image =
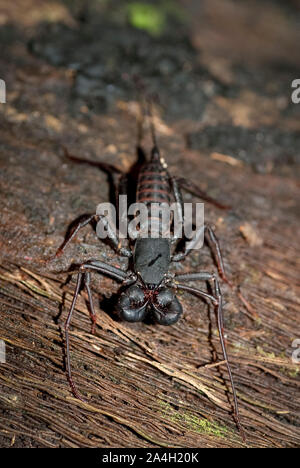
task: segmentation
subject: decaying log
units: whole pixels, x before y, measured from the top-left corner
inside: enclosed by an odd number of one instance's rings
[[[234,284],[240,285],[240,297],[224,283],[226,339],[247,440],[243,443],[233,420],[230,385],[221,352],[214,314],[203,301],[181,294],[185,315],[175,326],[166,327],[145,323],[123,323],[114,315],[112,304],[119,287],[111,280],[93,274],[93,292],[97,309],[96,336],[91,335],[86,293],[82,290],[71,327],[71,355],[74,380],[88,402],[81,402],[72,396],[65,374],[63,324],[70,306],[76,278],[76,265],[92,257],[126,267],[126,261],[119,259],[109,247],[100,242],[91,227],[85,228],[60,259],[45,263],[55,252],[71,223],[82,214],[94,212],[97,204],[109,200],[109,186],[106,175],[95,167],[78,165],[64,159],[63,145],[79,157],[115,164],[124,171],[135,161],[137,101],[120,99],[107,113],[97,113],[83,105],[73,113],[72,77],[66,66],[59,67],[26,49],[26,42],[35,32],[36,24],[23,24],[21,1],[12,13],[7,1],[5,13],[11,22],[11,33],[0,61],[8,86],[7,105],[0,104],[1,209],[0,338],[6,344],[6,362],[0,364],[0,447],[294,447],[299,446],[299,364],[292,361],[293,341],[300,338],[299,294],[299,186],[295,174],[295,160],[288,157],[287,137],[298,146],[299,119],[293,111],[274,106],[262,90],[244,89],[230,97],[226,91],[239,80],[226,62],[222,87],[207,101],[202,121],[183,119],[164,120],[163,112],[157,111],[157,131],[163,154],[172,173],[189,178],[232,209],[223,211],[205,204],[205,218],[214,225],[221,243],[228,273]],[[241,126],[254,152],[253,128],[258,128],[258,102],[266,113],[261,125],[272,126],[272,134],[288,132],[282,147],[287,157],[280,165],[280,141],[275,136],[271,142],[276,151],[276,160],[262,152],[262,161],[249,161],[239,146],[235,154],[232,141],[240,140]],[[204,248],[174,267],[173,271],[216,270],[208,249]],[[216,80],[223,61],[212,63],[215,51],[210,50],[201,63]],[[225,131],[235,136],[223,152],[211,136]],[[37,1],[32,7],[44,11]],[[201,140],[202,131],[206,135],[205,146]],[[64,9],[60,15],[70,18]],[[260,92],[264,105],[257,99]],[[197,37],[195,48],[202,39]]]

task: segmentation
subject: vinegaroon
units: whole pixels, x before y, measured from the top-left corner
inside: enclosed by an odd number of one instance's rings
[[[68,379],[74,396],[83,400],[76,387],[72,377],[70,359],[69,327],[76,303],[83,281],[88,295],[93,334],[95,332],[96,316],[90,285],[91,272],[97,272],[121,282],[121,290],[117,304],[117,312],[122,319],[131,322],[143,321],[149,313],[159,325],[172,325],[178,321],[183,311],[182,305],[176,296],[176,292],[182,290],[193,294],[209,302],[215,308],[220,341],[230,380],[234,404],[234,419],[244,439],[244,434],[241,424],[235,387],[225,345],[223,322],[222,295],[218,278],[216,274],[204,271],[176,274],[169,273],[170,264],[183,260],[191,250],[177,251],[178,245],[185,239],[164,238],[160,236],[155,238],[137,238],[126,247],[122,245],[116,233],[110,226],[106,217],[93,214],[79,223],[57,251],[56,256],[60,255],[71,240],[75,237],[79,230],[94,220],[102,222],[106,229],[110,243],[116,253],[129,259],[129,268],[125,271],[118,267],[96,260],[87,261],[79,267],[77,282],[71,306],[65,324],[66,366]],[[151,219],[150,207],[152,203],[170,203],[171,195],[177,203],[179,219],[184,220],[182,188],[221,208],[226,207],[205,194],[195,185],[184,179],[171,176],[168,171],[166,163],[161,157],[157,143],[151,107],[148,102],[148,113],[153,145],[150,159],[142,164],[137,174],[136,201],[148,205],[149,225],[156,220]],[[220,277],[232,287],[226,276],[224,265],[218,241],[211,227],[207,223],[201,229],[216,261]],[[114,171],[120,174],[119,194],[126,192],[126,182],[127,176],[109,164],[92,162],[93,165],[98,166],[108,172]],[[210,293],[185,284],[190,281],[198,281],[210,284]],[[90,162],[68,154],[69,159],[79,162]],[[190,246],[198,241],[200,232],[196,232]],[[142,149],[138,145],[138,150],[145,157]]]

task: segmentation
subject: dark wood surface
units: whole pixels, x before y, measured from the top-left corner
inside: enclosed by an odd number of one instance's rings
[[[227,373],[222,358],[214,314],[205,303],[185,294],[179,295],[184,307],[184,317],[176,325],[169,327],[140,323],[130,324],[116,320],[110,299],[118,291],[117,283],[94,274],[92,284],[97,310],[96,336],[91,335],[86,292],[81,292],[72,323],[71,352],[74,380],[88,402],[77,401],[71,394],[64,370],[63,324],[70,306],[76,278],[75,266],[90,258],[97,258],[125,268],[127,264],[98,240],[92,228],[87,227],[67,249],[64,256],[46,264],[63,240],[68,227],[82,214],[94,212],[97,204],[109,199],[109,186],[106,174],[92,166],[75,164],[64,159],[62,146],[80,157],[114,164],[125,171],[135,162],[138,106],[137,98],[119,99],[104,113],[97,112],[82,103],[71,112],[73,76],[67,66],[58,67],[31,53],[27,46],[42,21],[64,21],[69,27],[76,28],[76,23],[63,5],[35,2],[3,2],[1,34],[5,50],[0,58],[0,69],[8,87],[7,104],[0,104],[1,209],[0,338],[6,342],[6,364],[0,364],[0,447],[35,447],[299,447],[299,364],[292,362],[293,340],[300,338],[299,320],[299,185],[297,161],[300,125],[298,108],[290,103],[290,78],[299,70],[299,50],[296,55],[292,44],[299,44],[295,20],[299,2],[288,2],[286,7],[265,2],[263,11],[257,2],[233,10],[232,2],[204,2],[202,13],[192,1],[187,11],[194,13],[190,33],[201,66],[221,88],[208,99],[200,118],[165,118],[164,107],[157,106],[156,113],[157,130],[162,152],[172,173],[188,178],[232,209],[224,211],[205,204],[205,219],[213,224],[220,241],[229,277],[241,288],[245,302],[223,283],[226,339],[247,440],[243,443],[234,424]],[[244,77],[237,65],[247,57],[253,65],[252,71],[263,69],[267,77],[278,68],[277,87],[272,95],[267,85],[237,86]],[[176,271],[216,270],[208,249],[204,248],[172,268]],[[244,58],[238,39],[243,32],[256,40],[252,46],[247,41]],[[260,161],[255,143],[260,128],[264,129]],[[274,18],[268,28],[259,15]],[[268,64],[275,62],[279,65],[268,72]],[[235,27],[233,11],[242,26]],[[245,129],[245,142],[240,135],[240,128]],[[25,8],[30,8],[32,15],[25,15]],[[198,200],[187,195],[185,200]]]

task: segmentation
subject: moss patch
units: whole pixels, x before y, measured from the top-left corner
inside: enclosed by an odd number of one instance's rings
[[[201,434],[208,434],[216,437],[225,438],[231,430],[214,422],[210,422],[210,421],[204,418],[200,418],[189,412],[183,412],[177,411],[168,403],[159,399],[159,404],[162,409],[162,413],[166,416],[173,422],[175,422],[181,426],[188,429]]]

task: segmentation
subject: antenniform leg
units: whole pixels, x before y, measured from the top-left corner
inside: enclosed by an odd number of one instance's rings
[[[92,221],[96,221],[97,219],[97,215],[93,214],[88,216],[82,221],[79,222],[74,229],[66,238],[55,254],[55,257],[61,256],[63,252],[66,247],[72,240],[77,235],[78,231],[87,225]]]
[[[92,322],[91,334],[95,334],[96,322],[96,313],[94,307],[93,298],[91,293],[90,284],[91,276],[89,271],[87,271],[84,276],[83,281],[88,294],[88,296],[90,308],[89,313],[90,311],[90,315]]]
[[[91,261],[81,265],[78,273],[77,282],[72,302],[71,307],[66,320],[65,325],[66,358],[66,367],[68,379],[74,396],[83,401],[84,401],[77,389],[72,377],[70,359],[69,327],[81,286],[84,275],[87,275],[85,284],[88,294],[91,307],[91,315],[93,324],[93,328],[95,328],[96,318],[90,287],[90,271],[96,271],[102,274],[107,275],[119,281],[124,281],[128,278],[128,274],[122,270],[100,261]]]
[[[115,232],[111,227],[108,220],[105,216],[95,214],[91,215],[84,220],[78,223],[78,224],[70,235],[65,240],[61,246],[56,253],[55,257],[60,256],[63,252],[66,247],[78,233],[78,231],[84,227],[92,221],[101,222],[106,230],[107,236],[112,246],[116,252],[122,256],[129,257],[133,256],[131,250],[121,245],[120,241],[117,236]]]
[[[176,178],[169,175],[169,179],[170,187],[173,193],[175,199],[177,210],[177,221],[181,226],[181,228],[183,228],[184,220],[184,208],[182,195]],[[171,242],[177,242],[181,239],[178,239],[174,237]]]
[[[217,321],[219,334],[223,355],[225,359],[232,390],[234,405],[234,415],[236,423],[243,438],[245,441],[245,435],[240,420],[237,398],[230,365],[226,348],[224,335],[222,297],[222,296],[218,280],[215,274],[213,274],[206,272],[201,272],[197,273],[189,273],[176,275],[174,279],[176,288],[181,289],[194,294],[211,301],[215,308],[217,316]],[[214,294],[212,296],[198,289],[178,283],[178,281],[192,281],[195,280],[208,281],[212,283]]]
[[[210,225],[206,224],[199,228],[196,232],[193,238],[190,242],[190,248],[184,251],[173,255],[172,261],[180,261],[184,259],[193,249],[193,247],[197,245],[199,239],[203,234],[204,230],[205,241],[206,240],[211,250],[218,268],[219,273],[221,278],[227,283],[231,285],[230,281],[226,278],[225,268],[218,239],[215,234]]]
[[[185,180],[187,179],[181,177],[181,178],[177,177],[177,182],[180,187],[193,195],[194,195],[212,204],[221,209],[228,209],[231,207],[227,205],[223,204],[208,195],[203,191],[195,184],[189,180]]]

